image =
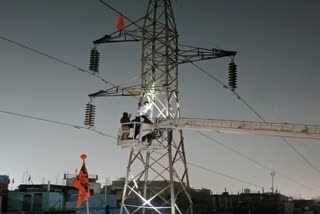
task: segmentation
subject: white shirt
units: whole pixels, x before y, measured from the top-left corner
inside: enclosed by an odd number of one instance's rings
[[[151,108],[151,105],[143,105],[139,108],[138,113],[138,115],[144,115],[149,116],[148,113],[148,112]]]

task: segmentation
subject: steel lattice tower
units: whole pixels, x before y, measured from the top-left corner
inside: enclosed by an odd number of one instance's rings
[[[192,209],[192,204],[190,196],[188,192],[189,182],[184,148],[183,135],[181,131],[168,130],[164,132],[162,137],[153,141],[152,145],[155,149],[140,150],[131,149],[122,201],[122,206],[131,213],[140,210],[144,213],[158,213],[165,209],[165,213],[175,213],[176,211],[184,213],[189,213]],[[140,103],[147,99],[151,104],[152,108],[151,110],[153,118],[180,118],[180,110],[178,98],[178,35],[171,5],[171,0],[166,1],[150,0],[143,26],[142,39],[142,57],[141,80]],[[140,207],[131,207],[128,199],[132,193],[136,195],[142,199]],[[179,199],[187,200],[188,202],[184,209],[176,204]],[[156,180],[162,179],[161,185]],[[161,187],[156,190],[155,185]]]
[[[149,0],[148,8],[141,27],[136,23],[124,28],[117,32],[94,41],[95,46],[102,43],[119,42],[142,41],[141,72],[141,85],[138,87],[125,87],[127,88],[115,87],[89,95],[91,98],[101,96],[135,96],[139,98],[139,107],[144,101],[148,101],[151,105],[151,116],[155,122],[160,119],[169,118],[173,118],[177,120],[181,117],[178,95],[178,64],[229,56],[233,57],[236,52],[213,49],[206,49],[188,46],[184,46],[185,50],[180,49],[178,43],[178,34],[172,8],[171,0]],[[157,133],[150,144],[142,144],[142,142],[138,142],[138,146],[129,146],[130,152],[123,192],[120,214],[126,211],[128,213],[181,213],[185,214],[189,213],[193,213],[191,195],[190,197],[189,179],[184,144],[183,130],[173,129],[157,130],[151,129],[152,133]]]

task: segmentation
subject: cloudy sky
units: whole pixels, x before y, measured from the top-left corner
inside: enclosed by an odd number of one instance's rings
[[[0,174],[8,174],[15,179],[15,185],[21,183],[25,174],[30,174],[34,183],[50,182],[61,184],[64,172],[72,173],[81,166],[80,153],[86,153],[89,173],[99,175],[101,183],[108,177],[113,180],[125,175],[128,151],[118,148],[114,139],[89,131],[8,114],[10,112],[78,125],[83,125],[85,105],[89,100],[87,94],[111,87],[91,75],[33,52],[6,40],[14,41],[68,62],[84,69],[88,68],[89,51],[92,47],[92,41],[116,30],[117,15],[96,0],[27,0],[1,0],[0,5],[0,100],[0,131]],[[238,92],[266,121],[313,124],[320,124],[320,103],[318,98],[320,74],[317,64],[320,56],[319,2],[315,0],[257,0],[198,0],[172,1],[181,43],[208,48],[217,48],[239,51],[236,60],[239,72]],[[275,187],[285,194],[293,196],[311,197],[320,195],[320,186],[317,181],[320,177],[320,142],[312,140],[288,139],[289,143],[312,164],[313,168],[292,149],[279,138],[210,133],[205,134],[234,150],[237,154],[194,131],[185,131],[185,139],[187,160],[192,163],[268,189],[271,185],[270,169],[276,170]],[[230,92],[191,65],[180,65],[180,101],[183,117],[229,119],[261,121],[256,115]],[[116,84],[138,76],[140,69],[139,59],[141,51],[140,43],[128,44],[116,44],[101,46],[101,77]],[[123,111],[135,113],[137,104],[133,98],[96,98],[97,113],[96,118],[96,130],[115,136],[119,127],[119,120]],[[246,187],[258,192],[259,188],[189,165],[191,186],[197,188],[207,188],[219,193],[226,189],[234,194]],[[134,21],[144,15],[148,4],[148,0],[107,0],[107,3],[118,9]],[[206,71],[226,82],[228,58],[197,63]],[[248,157],[251,161],[243,157],[239,153]]]

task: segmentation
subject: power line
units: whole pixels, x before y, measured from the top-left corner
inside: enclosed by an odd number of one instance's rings
[[[229,87],[216,77],[208,72],[204,69],[198,65],[193,62],[191,62],[192,65],[205,74],[214,80],[218,83],[223,86],[223,88],[227,89],[233,93],[237,98],[238,99],[244,104],[258,117],[264,122],[266,122],[266,121],[262,116],[261,114],[260,114],[251,106],[236,92]]]
[[[258,117],[264,122],[266,122],[266,121],[262,116],[261,114],[260,114],[246,101],[236,92],[229,87],[216,77],[212,75],[204,69],[192,62],[191,64],[195,66],[197,68],[202,72],[204,73],[214,80],[225,88],[229,90],[244,104]],[[285,144],[287,145],[299,156],[313,169],[320,174],[320,170],[316,167],[302,154],[283,137],[280,137]]]
[[[258,117],[264,122],[266,122],[266,120],[245,100],[236,92],[229,87],[220,80],[206,71],[195,63],[191,62],[191,64],[210,77],[220,84],[225,88],[229,90],[246,106]],[[139,28],[143,30],[145,30],[142,28],[129,18],[125,16],[119,11],[107,3],[102,0],[97,0],[100,2],[104,5],[118,14],[120,14],[130,22],[131,22],[131,25],[135,25]],[[320,170],[315,167],[312,163],[299,152],[290,144],[285,139],[281,137],[282,140],[291,148],[304,160],[315,170],[320,174]],[[252,162],[266,169],[275,171],[268,167],[267,167],[243,154],[238,152],[228,147],[225,147]],[[288,177],[286,177],[290,180],[298,184],[297,182]],[[224,144],[220,143],[220,145],[226,146]],[[201,133],[203,136],[203,132],[198,132]]]
[[[11,43],[12,44],[19,46],[33,52],[46,57],[50,59],[68,66],[78,70],[82,72],[88,73],[99,79],[105,83],[105,84],[109,84],[115,87],[116,87],[116,85],[106,80],[96,73],[79,67],[71,63],[52,56],[48,54],[31,47],[18,42],[12,40],[6,37],[0,35],[0,39],[4,40]]]
[[[316,171],[320,174],[320,170],[317,168],[316,168],[314,164],[313,164],[301,153],[292,145],[284,138],[282,137],[280,138],[292,149],[304,160]]]
[[[130,25],[134,25],[145,32],[146,33],[150,35],[151,35],[150,33],[145,30],[140,26],[136,23],[138,21],[134,21],[130,19],[130,18],[126,16],[118,10],[113,7],[109,4],[102,0],[97,0],[105,6],[107,7],[119,15],[120,15],[124,18],[128,20],[130,23],[129,27]],[[139,21],[141,20],[145,17],[143,17],[138,20]],[[117,30],[115,33],[118,32]],[[127,25],[126,27],[128,27]]]
[[[23,114],[12,112],[1,110],[0,111],[1,113],[8,114],[21,117],[37,120],[45,122],[57,124],[59,125],[72,127],[78,129],[85,129],[99,134],[110,138],[117,139],[117,137],[92,129],[85,127],[72,124],[58,121],[52,120],[45,118],[37,117]],[[223,173],[208,169],[202,166],[188,162],[188,164],[189,164],[196,167],[210,172],[216,174],[235,180],[239,182],[251,185],[256,187],[263,188],[263,186],[257,185],[240,179],[229,175],[223,174]]]
[[[98,131],[94,129],[92,129],[82,126],[72,124],[68,123],[62,122],[57,121],[45,118],[37,117],[23,114],[12,112],[7,111],[3,110],[0,110],[1,113],[9,114],[12,115],[27,118],[42,121],[50,123],[58,124],[59,125],[72,127],[78,129],[83,129],[97,133],[103,136],[109,137],[114,139],[118,139],[117,138],[111,135]]]
[[[253,186],[260,188],[264,188],[263,186],[248,182],[243,180],[226,174],[219,172],[203,167],[199,165],[188,162],[186,163],[188,164],[204,170],[212,173],[217,174],[221,176],[226,177],[239,182],[247,184]]]
[[[1,110],[0,111],[2,113],[17,116],[40,121],[57,124],[59,125],[66,126],[78,129],[83,129],[94,132],[103,136],[105,136],[113,139],[117,139],[117,137],[96,130],[81,126],[63,122],[53,120],[45,118],[37,117],[18,113]],[[216,143],[237,154],[258,165],[264,168],[269,170],[274,171],[278,174],[290,180],[299,185],[303,186],[308,189],[313,189],[304,185],[301,184],[289,177],[285,176],[278,172],[266,166],[235,150],[230,147],[229,147],[201,132],[198,132],[202,135],[206,137]],[[188,164],[219,175],[238,181],[247,184],[261,188],[259,187],[263,187],[252,183],[250,183],[245,181],[222,173],[220,172],[214,171],[198,165],[188,162]]]
[[[314,190],[314,188],[312,188],[297,181],[283,174],[278,171],[271,168],[257,161],[242,153],[220,142],[206,134],[202,133],[204,132],[197,131],[199,134],[209,139],[213,142],[240,156],[257,165],[263,168],[272,172],[272,171],[276,173],[280,176],[289,180],[296,184],[301,186],[309,190],[315,191]],[[320,190],[316,190],[319,191],[320,193]]]
[[[200,131],[198,131],[196,132],[203,136],[207,138],[213,142],[229,150],[230,151],[231,151],[236,154],[248,160],[265,169],[272,171],[274,171],[274,170],[262,164],[255,160],[240,152],[220,142],[213,138],[208,135],[207,135]]]
[[[235,92],[231,88],[226,85],[221,81],[217,78],[207,72],[203,69],[197,65],[195,63],[191,62],[194,66],[201,70],[223,86],[223,87],[227,88],[234,93],[237,97],[239,99],[257,115],[258,115],[259,118],[263,120],[262,116],[257,113],[252,107]],[[131,22],[131,25],[135,25],[139,28],[143,30],[145,30],[142,28],[134,22],[129,18],[125,16],[119,11],[107,3],[102,0],[97,0],[100,2],[105,6],[112,10],[118,14],[120,14],[130,22]],[[250,158],[240,153],[240,155],[238,152],[238,154],[255,163],[259,165],[260,166],[265,168],[265,166]],[[200,133],[203,135],[204,135],[203,133],[199,132]],[[266,168],[269,170],[270,170],[270,168]],[[234,152],[236,151],[234,150],[233,150]],[[222,143],[221,145],[223,145]],[[231,149],[230,147],[229,149]]]
[[[116,87],[116,85],[106,80],[97,74],[93,72],[86,70],[68,62],[49,55],[43,52],[22,44],[2,36],[0,38],[11,43],[29,50],[46,57],[58,62],[74,68],[82,72],[85,72],[91,74],[105,83]],[[86,129],[100,134],[106,136],[116,139],[116,138],[110,135],[85,127],[60,122],[31,116],[19,114],[11,112],[5,111],[0,110],[0,112],[29,118],[58,124],[67,126],[71,126],[75,128],[82,129]],[[251,111],[263,121],[266,122],[262,116],[251,106],[237,93],[225,84],[215,77],[207,72],[203,69],[197,65],[192,62],[193,65],[206,74],[212,78],[217,82],[223,86],[223,87],[228,89],[237,96],[237,98],[243,102]],[[291,148],[303,159],[315,170],[320,174],[320,170],[318,169],[306,158],[295,148],[287,141],[283,138],[280,138]],[[238,154],[255,163],[269,170],[271,169],[262,165],[258,162],[243,155],[238,153]],[[99,1],[113,10],[119,14],[121,13],[103,1],[99,0]],[[141,27],[127,17],[123,16],[133,24],[141,28]]]
[[[18,113],[6,111],[4,110],[0,110],[1,113],[22,117],[30,119],[37,120],[45,122],[57,124],[59,125],[66,126],[78,129],[83,129],[94,132],[103,136],[105,136],[113,139],[117,139],[117,137],[96,130],[81,126],[63,122],[53,120],[45,118],[37,117]],[[235,153],[260,166],[269,170],[274,171],[278,174],[285,177],[290,180],[299,185],[303,186],[308,189],[313,189],[308,187],[297,182],[289,177],[285,176],[278,172],[266,166],[235,150],[230,147],[229,147],[201,132],[197,132],[204,136],[216,143]],[[251,183],[245,181],[216,171],[208,169],[204,167],[188,162],[188,164],[219,175],[238,181],[247,184],[261,188],[263,186],[261,186]]]

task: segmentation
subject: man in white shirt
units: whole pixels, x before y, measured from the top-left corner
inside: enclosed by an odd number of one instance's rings
[[[148,123],[152,123],[152,121],[150,119],[148,112],[150,111],[151,107],[151,106],[148,101],[145,101],[140,107],[138,110],[137,115],[145,120],[142,122]]]

